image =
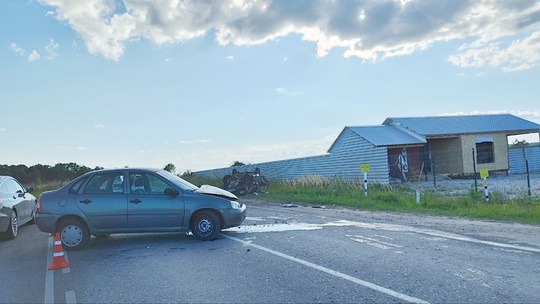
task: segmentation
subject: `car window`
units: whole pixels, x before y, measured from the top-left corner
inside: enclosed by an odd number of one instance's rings
[[[5,182],[1,184],[0,187],[0,192],[7,193],[5,194],[10,193],[7,191],[9,191],[7,187],[7,185]]]
[[[130,173],[130,187],[131,193],[136,194],[164,194],[164,190],[170,187],[165,181],[157,176],[151,174],[141,173]]]
[[[164,170],[160,170],[162,171],[155,172],[167,179],[174,182],[175,184],[179,185],[181,189],[188,191],[191,190],[195,190],[199,188],[199,187],[183,179],[176,175]]]
[[[84,193],[87,194],[111,194],[115,193],[120,194],[124,193],[123,182],[124,178],[122,173],[107,173],[105,174],[97,174],[93,175],[86,185]]]
[[[82,178],[84,179],[81,179],[73,185],[71,187],[68,192],[71,194],[75,194],[78,193],[79,190],[86,179]]]
[[[112,191],[115,193],[124,193],[124,175],[122,174],[123,175],[118,175],[114,178],[112,186]]]
[[[9,193],[24,193],[24,188],[19,184],[15,181],[11,179],[9,179],[4,182],[4,185],[6,185],[8,194]]]
[[[148,175],[149,184],[150,188],[150,192],[153,194],[164,194],[164,190],[167,188],[170,188],[170,186],[162,180],[157,177],[153,175]]]

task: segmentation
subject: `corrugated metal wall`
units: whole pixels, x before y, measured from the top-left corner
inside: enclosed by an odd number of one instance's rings
[[[325,155],[248,165],[233,167],[240,172],[253,171],[257,168],[260,168],[262,174],[268,179],[277,179],[281,180],[294,179],[304,176],[317,175],[331,177],[339,177],[346,180],[363,182],[363,174],[360,170],[360,164],[370,164],[371,171],[368,174],[368,180],[375,183],[388,184],[389,180],[388,153],[386,147],[375,147],[370,143],[358,135],[347,128],[342,133],[332,147],[330,154]],[[194,175],[220,179],[224,176],[231,173],[233,168],[223,168],[211,170],[199,171],[193,173]]]
[[[523,156],[523,152],[522,148],[510,148],[509,151],[509,157],[510,173],[526,173],[525,159]],[[529,172],[540,172],[540,145],[535,145],[533,146],[529,146],[525,148],[525,155],[528,161],[529,165]]]

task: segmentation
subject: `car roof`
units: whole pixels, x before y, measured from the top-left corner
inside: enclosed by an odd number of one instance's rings
[[[145,171],[156,172],[164,170],[162,169],[157,168],[137,167],[131,167],[127,168],[107,168],[91,171],[89,172],[103,172],[122,171]]]

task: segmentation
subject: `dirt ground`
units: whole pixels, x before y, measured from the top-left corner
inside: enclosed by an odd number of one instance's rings
[[[435,190],[451,194],[463,194],[467,193],[472,189],[484,193],[483,179],[476,179],[476,187],[474,179],[451,179],[443,175],[437,175],[436,181],[433,180],[433,176],[429,176],[427,181],[411,181],[404,183],[413,189],[426,190]],[[489,176],[486,180],[489,193],[496,192],[501,194],[508,198],[515,198],[528,196],[529,189],[526,174],[500,174]],[[536,172],[529,175],[529,180],[531,196],[536,197],[540,196],[540,173]]]

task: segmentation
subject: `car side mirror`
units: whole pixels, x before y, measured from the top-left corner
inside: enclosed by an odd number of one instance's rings
[[[168,196],[175,197],[179,195],[180,193],[175,189],[171,188],[167,188],[164,190],[164,194]]]
[[[27,191],[25,192],[30,193],[34,192],[34,188],[32,187],[30,187],[25,190]]]

